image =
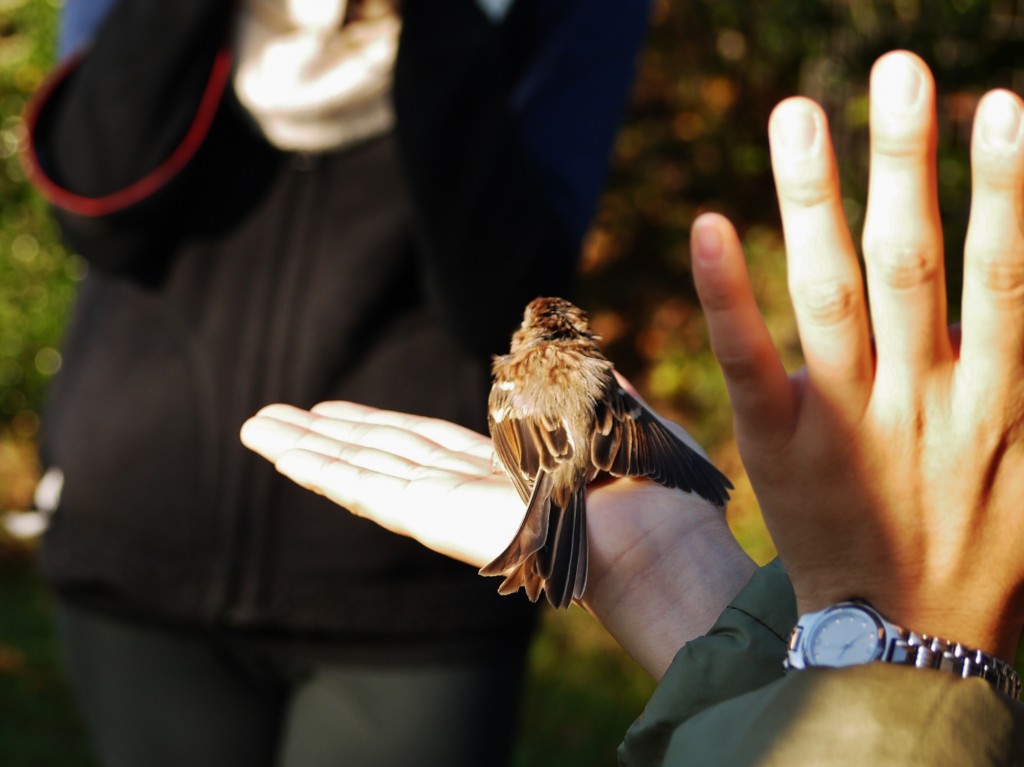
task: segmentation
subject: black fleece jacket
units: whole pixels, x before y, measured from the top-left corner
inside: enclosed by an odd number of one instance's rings
[[[30,160],[37,185],[54,204],[66,241],[91,263],[64,346],[64,361],[44,417],[43,459],[66,476],[62,499],[42,551],[43,573],[65,596],[155,621],[326,640],[372,654],[461,654],[528,633],[534,611],[521,597],[499,598],[494,582],[352,515],[277,476],[272,466],[239,445],[238,429],[262,404],[281,401],[303,406],[338,398],[443,418],[483,430],[490,354],[502,351],[525,302],[539,294],[565,294],[571,287],[582,229],[570,211],[592,211],[597,191],[531,150],[529,105],[557,99],[560,90],[589,93],[561,130],[589,129],[572,167],[603,169],[644,26],[641,13],[623,44],[619,4],[601,1],[609,46],[584,69],[573,52],[584,3],[517,2],[501,23],[487,19],[473,0],[407,0],[395,84],[397,132],[348,149],[319,155],[288,155],[264,143],[230,93],[229,27],[235,4],[225,0],[122,0],[112,11],[91,49],[53,75],[30,110]],[[574,78],[540,76],[575,60]]]

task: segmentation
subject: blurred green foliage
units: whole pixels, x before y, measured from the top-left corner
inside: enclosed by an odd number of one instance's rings
[[[49,610],[49,595],[32,573],[24,554],[16,555],[4,551],[0,540],[0,646],[0,763],[8,767],[94,767],[95,763],[86,747],[86,735],[73,705],[71,692],[66,681]]]
[[[74,283],[82,272],[81,260],[69,257],[59,242],[58,234],[44,203],[29,187],[18,155],[25,138],[20,118],[28,99],[42,81],[52,62],[52,30],[57,10],[53,3],[36,0],[0,0],[0,429],[10,435],[28,438],[35,435],[47,381],[60,368],[59,340],[74,293]]]
[[[580,607],[574,606],[564,612],[545,611],[542,627],[531,648],[524,704],[521,710],[521,735],[513,763],[515,767],[536,767],[540,765],[583,766],[614,765],[616,748],[626,730],[639,714],[655,687],[654,681],[625,655],[611,637]]]

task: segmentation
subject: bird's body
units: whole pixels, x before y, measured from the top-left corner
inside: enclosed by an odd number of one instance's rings
[[[489,406],[489,427],[499,461],[528,507],[523,524],[509,547],[480,573],[506,576],[498,591],[510,594],[523,587],[534,602],[543,589],[552,606],[565,607],[584,593],[588,567],[585,501],[586,485],[602,474],[647,477],[666,486],[692,490],[717,505],[725,505],[731,485],[724,475],[675,436],[649,410],[622,388],[613,374],[613,364],[604,357],[582,311],[562,298],[537,298],[527,306],[522,325],[513,336],[510,353],[495,358]]]

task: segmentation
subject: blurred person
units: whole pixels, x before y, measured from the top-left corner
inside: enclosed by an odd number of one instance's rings
[[[103,13],[73,0],[66,9],[60,46],[68,55],[30,107],[28,160],[35,184],[53,204],[67,244],[89,263],[44,417],[41,450],[56,509],[41,551],[41,573],[56,590],[62,639],[80,707],[103,765],[506,764],[514,737],[526,649],[537,615],[524,599],[503,599],[470,569],[385,532],[294,486],[237,443],[238,428],[262,403],[346,398],[485,428],[489,359],[533,295],[570,291],[581,241],[594,209],[647,24],[646,3],[441,0],[433,2],[258,0],[227,2],[118,0],[93,33],[88,26]]]
[[[935,93],[931,73],[915,55],[897,51],[876,62],[871,87],[871,176],[864,237],[867,295],[845,217],[826,119],[815,103],[797,97],[777,106],[768,128],[788,256],[789,283],[807,368],[787,376],[758,309],[737,234],[723,217],[706,213],[692,230],[693,269],[713,344],[730,392],[739,447],[786,570],[777,562],[755,569],[711,503],[652,483],[620,479],[589,494],[590,578],[581,602],[660,684],[619,750],[623,765],[911,764],[1016,765],[1024,763],[1024,706],[1012,664],[1024,622],[1024,516],[1018,511],[1024,477],[1020,414],[1024,409],[1024,302],[1024,102],[1007,91],[991,91],[980,101],[972,145],[973,191],[965,260],[962,326],[947,327],[942,244],[935,169]],[[515,490],[489,464],[490,442],[477,433],[440,421],[335,401],[307,411],[280,404],[265,409],[244,426],[241,438],[295,481],[402,535],[476,566],[488,561],[513,535],[523,512]]]

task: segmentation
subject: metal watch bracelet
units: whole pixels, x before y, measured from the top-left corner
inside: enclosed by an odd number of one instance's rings
[[[952,673],[964,678],[976,677],[986,680],[1003,693],[1014,699],[1020,699],[1022,684],[1020,676],[1011,665],[982,651],[938,637],[916,633],[892,623],[898,635],[888,653],[890,662],[924,668],[930,668]]]

